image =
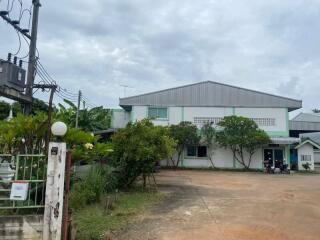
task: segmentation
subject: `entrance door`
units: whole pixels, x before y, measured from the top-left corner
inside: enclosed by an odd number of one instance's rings
[[[284,150],[279,148],[273,149],[269,148],[271,149],[264,149],[264,164],[265,166],[269,165],[275,167],[275,168],[279,168],[282,166],[284,159]]]
[[[273,166],[273,149],[264,149],[264,165],[265,167],[269,166]]]
[[[283,164],[284,157],[283,153],[284,155],[283,149],[274,149],[274,167],[276,168],[280,168]]]

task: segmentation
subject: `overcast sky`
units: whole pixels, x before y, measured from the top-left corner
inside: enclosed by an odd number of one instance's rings
[[[64,87],[74,92],[80,89],[95,104],[115,108],[118,104],[118,98],[124,96],[124,88],[120,85],[128,85],[126,96],[209,80],[220,82],[303,100],[304,110],[320,107],[319,97],[320,83],[320,0],[314,0],[241,0],[199,0],[156,0],[56,0],[43,2],[40,11],[38,45],[41,61],[51,75]],[[19,46],[17,36],[10,26],[0,20],[0,57],[5,58],[8,51],[15,52]],[[6,0],[0,2],[0,9],[6,8]],[[20,55],[27,53],[24,43]],[[46,99],[47,95],[42,93],[36,96]],[[14,5],[14,9],[19,9],[18,0]],[[26,6],[30,4],[30,0],[23,0]]]

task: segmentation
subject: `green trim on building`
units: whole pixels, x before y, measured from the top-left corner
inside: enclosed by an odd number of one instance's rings
[[[289,112],[287,107],[286,110],[286,130],[288,133],[289,136]]]
[[[286,145],[288,146],[285,146],[285,151],[286,161],[289,167],[290,167],[291,162],[290,155],[290,145]]]
[[[125,112],[125,110],[123,109],[111,109],[112,112]]]
[[[267,134],[271,137],[289,137],[289,132],[287,131],[266,131]]]

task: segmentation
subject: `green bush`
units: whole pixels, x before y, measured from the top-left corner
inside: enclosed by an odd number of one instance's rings
[[[152,173],[157,162],[173,155],[175,150],[175,140],[169,136],[169,129],[166,127],[158,126],[154,126],[150,120],[145,119],[141,121],[129,124],[124,128],[117,131],[112,138],[112,157],[110,161],[111,166],[115,167],[120,172],[119,176],[119,180],[121,187],[127,188],[131,187],[138,177],[142,175],[144,186],[146,185],[146,177]]]
[[[100,166],[98,167],[93,167],[85,177],[81,180],[75,183],[72,188],[70,196],[70,205],[72,209],[76,210],[81,208],[88,204],[93,204],[91,203],[99,202],[102,196],[106,193],[110,193],[115,191],[118,186],[118,182],[119,176],[114,170],[115,169],[105,166]]]
[[[93,203],[99,201],[101,197],[105,192],[105,185],[106,181],[104,172],[102,169],[98,168],[94,167],[96,168],[92,168],[86,177],[73,185],[70,196],[70,205],[72,209],[76,210],[85,206],[85,205]]]

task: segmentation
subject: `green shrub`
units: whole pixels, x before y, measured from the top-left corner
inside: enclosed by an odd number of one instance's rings
[[[307,171],[311,169],[310,165],[312,165],[308,162],[307,162],[303,164],[302,163],[303,168]]]
[[[114,192],[118,186],[118,182],[119,177],[118,173],[113,170],[115,169],[105,166],[96,166],[92,167],[88,174],[81,180],[75,183],[72,188],[70,196],[70,205],[72,209],[76,210],[81,208],[88,204],[93,204],[91,203],[99,202],[101,198],[105,193],[109,193]]]
[[[103,168],[105,179],[105,192],[110,193],[115,191],[119,186],[120,173],[113,168],[111,167],[105,167]]]
[[[90,204],[99,201],[101,197],[105,192],[105,183],[106,185],[105,173],[102,169],[95,167],[90,170],[90,172],[85,177],[83,180],[81,180],[73,185],[70,196],[70,205],[72,209],[76,210],[80,208],[85,206],[86,204]]]

